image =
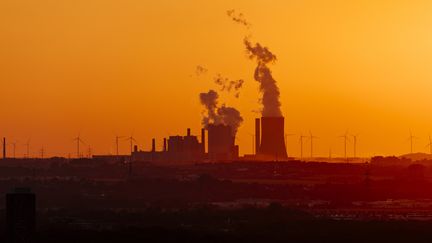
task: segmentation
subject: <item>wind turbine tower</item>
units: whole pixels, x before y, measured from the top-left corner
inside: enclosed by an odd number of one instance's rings
[[[355,158],[357,158],[357,142],[358,134],[354,134],[356,135],[352,135],[353,139],[354,157]]]
[[[340,137],[344,139],[344,155],[346,162],[348,158],[347,157],[347,145],[348,137],[348,133],[347,131],[344,135],[340,136]]]
[[[26,153],[25,157],[28,158],[30,157],[30,140],[29,138],[25,144],[24,144],[26,147]]]
[[[126,140],[130,142],[130,152],[132,156],[133,148],[133,142],[137,142],[135,138],[133,137],[133,133],[131,136],[126,139]]]
[[[9,143],[12,145],[13,151],[13,157],[15,160],[16,156],[16,142],[11,142],[13,143]]]
[[[314,135],[310,132],[312,131],[309,131],[310,137],[309,135],[310,143],[310,147],[311,145],[310,149],[311,149],[310,153],[310,157],[313,158],[313,140],[319,137],[313,136]]]
[[[77,158],[80,158],[81,157],[80,150],[80,144],[83,143],[81,144],[86,144],[81,138],[79,134],[74,140],[75,141],[76,141],[77,154]]]
[[[430,154],[432,154],[432,139],[430,135],[429,136],[429,144],[426,145],[427,148],[428,146],[430,150]]]
[[[303,139],[308,137],[304,136],[301,134],[299,138],[300,148],[300,157],[302,160],[303,156]]]
[[[40,150],[41,159],[44,159],[44,156],[45,150],[43,146]]]
[[[413,140],[418,138],[414,136],[413,135],[411,131],[410,130],[410,135],[408,139],[409,141],[410,139],[410,152],[412,155],[413,151]]]

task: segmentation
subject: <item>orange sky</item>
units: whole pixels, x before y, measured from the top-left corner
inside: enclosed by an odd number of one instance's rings
[[[272,69],[281,91],[282,110],[286,118],[286,131],[298,135],[288,138],[289,155],[299,156],[298,134],[311,131],[319,138],[314,146],[316,155],[327,156],[331,147],[334,156],[343,156],[343,140],[338,137],[346,131],[359,134],[358,153],[363,156],[409,153],[409,129],[418,137],[414,145],[415,151],[426,151],[427,137],[432,130],[432,115],[430,111],[432,80],[432,1],[364,1],[272,0],[204,1],[182,0],[139,1],[87,0],[62,1],[48,0],[2,0],[0,6],[0,135],[18,141],[17,156],[25,153],[23,144],[31,136],[33,156],[43,145],[47,154],[67,156],[76,152],[73,138],[80,132],[84,140],[92,146],[94,153],[114,153],[114,134],[128,136],[133,132],[141,148],[149,149],[152,138],[185,133],[187,126],[198,135],[202,109],[198,100],[198,93],[216,87],[211,81],[218,72],[233,79],[245,79],[245,84],[239,99],[223,94],[223,101],[239,109],[245,120],[239,131],[238,138],[242,153],[251,153],[253,126],[259,99],[258,84],[253,79],[254,63],[246,58],[242,39],[249,32],[226,17],[226,10],[235,9],[243,13],[252,24],[253,39],[269,47],[279,57]],[[199,78],[193,75],[197,64],[206,67],[210,72]],[[125,153],[128,149],[127,142],[122,142],[121,149]],[[309,153],[309,143],[305,143],[305,154]]]

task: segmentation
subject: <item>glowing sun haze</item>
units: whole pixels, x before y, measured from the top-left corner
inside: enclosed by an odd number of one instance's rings
[[[17,155],[21,156],[25,151],[23,144],[31,136],[33,156],[43,145],[48,155],[65,155],[75,153],[74,137],[79,133],[95,154],[114,153],[114,135],[130,136],[132,131],[142,149],[150,149],[151,138],[157,137],[159,149],[164,136],[185,133],[188,126],[194,134],[199,134],[202,108],[198,96],[200,92],[219,88],[212,82],[217,73],[235,80],[244,79],[239,99],[220,91],[220,102],[238,109],[244,118],[237,138],[242,154],[251,152],[255,111],[260,109],[258,83],[253,79],[256,63],[249,61],[242,40],[251,31],[253,41],[258,41],[276,54],[278,61],[270,65],[281,92],[282,113],[285,117],[287,133],[306,134],[310,130],[319,138],[315,142],[314,150],[316,155],[327,156],[331,147],[334,156],[343,156],[343,140],[338,137],[348,131],[358,135],[358,154],[363,157],[378,154],[400,154],[409,152],[409,129],[420,139],[414,141],[414,151],[426,151],[427,137],[432,128],[432,115],[430,111],[432,84],[432,1],[395,1],[241,0],[237,1],[219,0],[210,1],[176,0],[142,1],[83,0],[65,1],[43,0],[1,0],[0,6],[0,135],[18,142]],[[233,22],[225,15],[228,9],[237,9],[252,25],[249,31]],[[298,136],[288,137],[288,154],[299,156]],[[205,75],[195,76],[195,70],[198,64],[209,70]],[[129,148],[126,141],[121,142],[121,152],[126,153]],[[309,151],[305,142],[305,155]],[[351,143],[348,152],[352,154]]]

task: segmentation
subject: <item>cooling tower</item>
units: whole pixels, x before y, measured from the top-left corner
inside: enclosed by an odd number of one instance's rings
[[[211,124],[207,126],[208,132],[208,153],[210,161],[223,161],[233,159],[233,154],[235,137],[232,134],[232,130],[230,126],[224,125],[217,125]]]
[[[288,158],[284,139],[284,117],[261,117],[261,142],[259,148],[259,154],[263,159],[270,160],[284,160]]]

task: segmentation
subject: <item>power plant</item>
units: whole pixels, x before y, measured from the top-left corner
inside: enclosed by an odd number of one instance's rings
[[[230,126],[220,124],[218,125],[210,124],[207,129],[208,133],[208,153],[206,153],[206,129],[201,129],[201,137],[199,140],[197,136],[191,135],[191,131],[188,127],[186,136],[179,136],[181,135],[171,136],[163,139],[162,151],[157,151],[156,146],[156,140],[152,138],[152,146],[150,151],[146,151],[138,150],[138,146],[135,146],[130,158],[134,161],[161,162],[181,162],[199,162],[206,161],[213,162],[226,161],[238,159],[239,148],[235,143],[235,136],[232,131]]]
[[[263,117],[255,120],[256,142],[256,159],[263,160],[287,160],[288,156],[286,150],[284,135],[284,117]]]
[[[138,146],[135,146],[130,158],[134,161],[161,162],[191,162],[196,161],[196,162],[204,160],[205,156],[205,131],[201,130],[201,141],[198,141],[198,137],[191,135],[191,131],[188,127],[186,136],[172,136],[163,139],[163,147],[161,151],[157,151],[156,146],[156,139],[152,138],[152,146],[150,151],[146,151],[138,150]]]

